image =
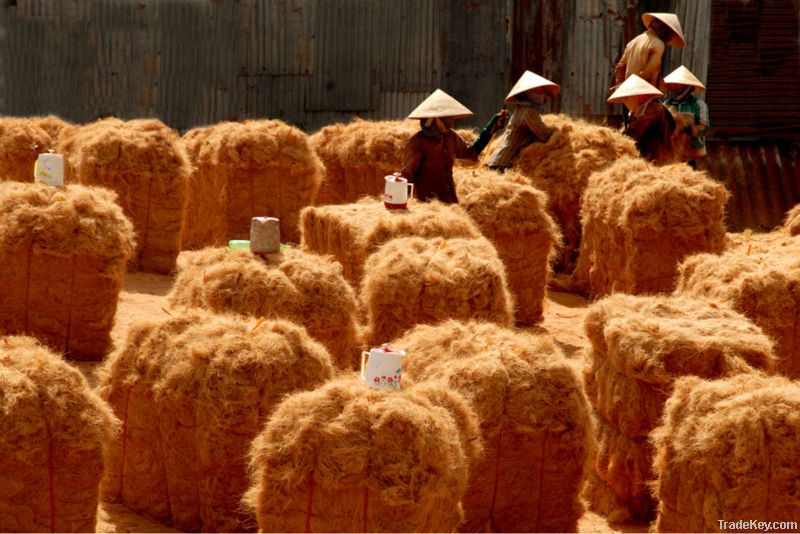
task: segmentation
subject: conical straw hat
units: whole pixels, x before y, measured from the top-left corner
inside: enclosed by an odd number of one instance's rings
[[[627,78],[614,92],[607,100],[610,103],[624,103],[627,99],[638,96],[651,96],[656,97],[663,96],[662,92],[652,85],[635,74]]]
[[[665,84],[670,85],[676,84],[693,86],[703,91],[705,90],[705,86],[698,80],[694,74],[682,65],[676,69],[664,78]]]
[[[507,96],[504,102],[512,104],[516,102],[515,97],[529,90],[536,89],[543,93],[547,94],[551,96],[557,95],[560,91],[560,86],[549,80],[533,72],[526,70],[516,83]]]
[[[674,35],[667,43],[672,46],[678,48],[685,48],[685,39],[683,34],[681,25],[677,16],[672,13],[643,13],[642,18],[645,27],[648,27],[653,18],[656,18],[665,24],[672,30]]]
[[[408,118],[413,119],[422,119],[442,117],[463,118],[474,115],[471,111],[455,99],[440,89],[437,89],[415,109],[409,114]]]

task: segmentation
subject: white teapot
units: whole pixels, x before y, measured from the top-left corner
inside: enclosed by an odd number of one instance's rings
[[[407,179],[401,176],[400,172],[396,172],[391,175],[385,175],[385,185],[384,204],[387,209],[406,209],[408,200],[413,197],[414,184],[408,183]]]
[[[390,348],[388,344],[385,344],[377,348],[371,348],[369,352],[362,352],[361,369],[361,378],[367,386],[379,389],[395,390],[399,390],[401,386],[402,365],[403,359],[406,355],[405,351]]]

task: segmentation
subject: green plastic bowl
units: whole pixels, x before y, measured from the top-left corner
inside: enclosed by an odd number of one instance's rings
[[[250,249],[250,240],[230,240],[228,243],[228,248],[233,249]]]

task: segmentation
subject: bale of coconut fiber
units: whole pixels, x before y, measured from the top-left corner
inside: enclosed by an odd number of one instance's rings
[[[708,298],[718,302],[724,302],[751,320],[776,342],[777,371],[793,379],[800,379],[800,290],[800,242],[773,247],[769,251],[749,254],[741,249],[731,250],[721,255],[701,254],[690,257],[681,266],[676,292],[691,298]]]
[[[105,501],[120,502],[139,513],[184,531],[238,532],[255,529],[253,516],[240,508],[239,501],[247,486],[245,458],[249,445],[282,397],[295,391],[311,389],[327,381],[335,372],[329,355],[322,345],[312,340],[302,328],[287,321],[267,321],[260,324],[244,317],[216,315],[202,310],[188,310],[184,313],[132,326],[125,345],[113,354],[100,372],[99,392],[111,405],[124,428],[110,448],[100,493]]]
[[[419,384],[440,381],[469,400],[478,415],[485,453],[470,474],[468,489],[463,501],[466,519],[460,530],[467,532],[577,532],[577,523],[584,511],[579,497],[592,447],[592,428],[587,404],[578,374],[550,336],[517,332],[494,324],[450,320],[435,326],[419,325],[394,341],[392,345],[407,351],[402,374]]]
[[[104,465],[103,451],[120,426],[108,405],[94,393],[81,373],[32,338],[21,336],[0,337],[0,465],[0,532],[95,532],[99,487]]]
[[[367,259],[360,295],[367,312],[366,339],[374,346],[391,340],[417,324],[436,324],[447,319],[473,319],[487,321],[510,327],[514,321],[514,300],[508,289],[504,267],[491,243],[484,238],[473,239],[411,238],[395,238],[381,247]]]
[[[557,226],[546,210],[547,197],[544,193],[526,184],[524,178],[512,170],[502,174],[488,169],[470,170],[456,170],[455,178],[460,204],[480,228],[482,232],[494,245],[506,268],[509,287],[516,300],[516,323],[527,327],[541,321],[551,258],[561,238]]]
[[[56,150],[61,132],[74,125],[53,114],[45,116],[40,116],[32,117],[28,120],[48,133],[51,138],[50,144],[45,148]]]
[[[800,234],[800,203],[788,211],[785,217],[783,227],[789,235],[794,236]]]
[[[0,183],[0,321],[0,334],[23,334],[35,336],[54,348],[76,359],[99,360],[104,357],[111,342],[110,336],[126,265],[134,250],[134,234],[132,226],[115,202],[116,195],[109,190],[72,185],[57,189],[44,184]]]
[[[326,126],[310,136],[309,141],[313,149],[325,166],[325,177],[316,198],[316,205],[355,203],[363,196],[382,196],[385,185],[384,176],[403,170],[404,150],[408,141],[419,129],[419,121],[405,120],[371,121],[356,118],[348,124],[338,123]],[[475,133],[470,130],[457,130],[456,133],[469,142],[474,141]]]
[[[188,179],[191,168],[183,146],[178,141],[178,133],[156,120],[136,120],[124,122],[114,119],[107,119],[76,129],[60,142],[68,152],[69,165],[74,179],[82,184],[106,187],[117,193],[117,201],[132,222],[137,233],[137,249],[129,267],[149,272],[168,273],[174,268],[176,257],[180,251],[182,227],[186,205]]]
[[[187,204],[183,226],[182,249],[187,250],[199,249],[208,246],[218,246],[227,243],[227,231],[228,179],[225,166],[211,164],[214,158],[214,151],[219,145],[210,141],[215,131],[215,126],[201,126],[188,131],[180,138],[192,166],[187,193]]]
[[[619,293],[603,299],[590,307],[585,320],[585,330],[591,344],[584,376],[586,393],[597,415],[599,447],[595,473],[605,484],[609,497],[596,500],[602,491],[595,486],[589,501],[597,511],[612,515],[619,520],[630,518],[648,521],[656,508],[647,487],[650,478],[648,458],[653,454],[647,438],[662,416],[664,404],[676,379],[688,375],[711,379],[753,372],[757,369],[772,370],[775,364],[772,341],[753,323],[727,306],[707,300],[682,296],[633,296]],[[604,507],[615,500],[626,508],[610,511]]]
[[[258,216],[269,216],[280,218],[281,240],[291,242],[299,242],[298,218],[301,208],[312,204],[319,188],[324,172],[322,163],[311,148],[306,133],[279,120],[257,120],[242,123],[230,122],[217,124],[208,142],[214,146],[209,149],[205,158],[202,151],[198,162],[218,168],[222,167],[228,178],[227,197],[227,237],[233,239],[245,239],[249,237],[251,218]]]
[[[207,248],[200,251],[182,253],[177,261],[178,274],[168,299],[172,307],[199,307],[219,312],[230,312],[257,317],[284,318],[305,327],[310,336],[326,346],[340,369],[356,369],[361,345],[358,321],[358,305],[355,292],[343,276],[341,266],[330,258],[291,249],[263,258],[255,255],[249,250],[233,250],[222,248]]]
[[[369,388],[356,378],[346,377],[331,382],[313,391],[291,395],[276,408],[263,430],[253,442],[250,453],[251,485],[245,500],[255,512],[261,532],[454,532],[463,518],[460,502],[466,488],[469,468],[481,452],[479,432],[475,415],[461,397],[442,384],[431,384],[392,391]]]
[[[582,196],[591,174],[605,169],[622,156],[638,157],[639,153],[633,140],[613,129],[593,124],[562,114],[543,115],[543,122],[554,131],[546,143],[532,143],[522,150],[514,166],[529,179],[533,186],[547,193],[549,210],[560,226],[564,239],[564,246],[559,268],[571,273],[579,248],[581,229],[579,218]]]
[[[53,139],[45,130],[29,119],[14,117],[1,117],[0,122],[0,181],[34,182],[34,166],[39,154],[47,151],[53,145]]]
[[[657,453],[654,468],[657,478],[653,486],[659,501],[658,516],[655,527],[660,532],[689,532],[737,530],[765,530],[757,526],[748,526],[747,519],[794,523],[795,527],[777,525],[778,529],[794,530],[800,519],[800,497],[797,490],[800,468],[800,383],[782,378],[749,374],[718,381],[705,381],[695,377],[686,377],[677,382],[673,394],[667,403],[664,422],[651,434]],[[744,520],[744,527],[721,525],[720,520],[730,521]]]
[[[477,238],[481,236],[480,230],[462,208],[456,205],[447,205],[436,201],[423,203],[416,202],[409,205],[409,209],[386,209],[381,201],[364,199],[354,204],[313,207],[305,208],[301,214],[303,249],[322,255],[333,255],[342,265],[344,274],[350,283],[357,287],[363,276],[365,259],[384,243],[394,238],[415,236],[427,238],[440,237],[447,238]]]
[[[729,194],[723,186],[685,164],[656,167],[640,159],[623,158],[609,168],[592,176],[584,194],[582,214],[584,236],[573,282],[577,289],[592,297],[621,292],[636,294],[665,292],[674,290],[680,262],[688,256],[703,252],[720,253],[725,247],[724,211]]]

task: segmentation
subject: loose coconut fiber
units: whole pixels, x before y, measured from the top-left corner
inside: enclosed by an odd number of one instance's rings
[[[110,336],[126,264],[134,249],[134,235],[132,226],[115,202],[116,195],[109,190],[72,185],[57,189],[43,184],[0,183],[0,320],[0,334],[26,334],[36,336],[57,350],[77,359],[99,360],[104,357],[110,344]]]
[[[326,346],[340,369],[354,369],[357,365],[361,347],[358,320],[358,306],[355,293],[342,274],[341,266],[330,258],[291,249],[272,255],[265,259],[255,256],[250,250],[232,250],[221,248],[207,248],[200,251],[182,253],[178,260],[178,275],[168,299],[173,307],[200,307],[219,312],[227,311],[256,317],[279,318],[287,319],[305,327],[310,336]]]
[[[0,532],[95,532],[98,503],[98,488],[103,468],[103,448],[120,426],[107,404],[92,392],[82,374],[30,337],[0,337],[0,469]]]
[[[544,193],[528,185],[523,177],[510,170],[502,174],[481,168],[480,170],[457,170],[455,176],[460,204],[478,225],[483,233],[494,245],[506,268],[509,287],[516,300],[516,324],[530,326],[541,320],[551,257],[554,251],[554,245],[560,245],[560,235],[557,226],[545,209],[547,198]]]
[[[584,514],[579,496],[591,447],[592,430],[587,405],[577,373],[550,336],[520,333],[489,323],[450,321],[434,326],[418,326],[391,343],[407,352],[402,373],[418,383],[443,380],[447,387],[461,394],[471,402],[478,416],[485,449],[479,464],[471,471],[468,489],[463,501],[466,519],[460,530],[470,532],[576,532],[578,519]]]
[[[117,119],[107,119],[71,130],[71,134],[63,136],[60,141],[76,180],[82,184],[102,186],[115,191],[118,196],[117,201],[133,223],[137,233],[137,249],[130,267],[151,272],[168,273],[173,269],[180,249],[182,227],[186,205],[188,179],[191,169],[185,150],[179,142],[177,133],[157,120],[135,120],[124,122]]]
[[[291,395],[278,406],[261,434],[254,441],[250,452],[251,486],[245,500],[255,510],[260,530],[268,532],[454,532],[463,518],[460,502],[466,488],[469,466],[477,459],[481,450],[476,418],[463,399],[442,385],[431,384],[390,391],[369,388],[356,378],[344,378],[331,382],[314,391]]]
[[[338,123],[324,127],[309,138],[309,142],[325,166],[325,176],[316,199],[316,205],[337,204],[344,204],[356,202],[363,196],[382,196],[385,188],[385,176],[402,170],[407,142],[419,129],[419,122],[414,120],[378,121],[370,121],[357,118],[348,124]],[[457,130],[456,133],[470,142],[474,139],[475,135],[471,130]]]
[[[324,174],[324,167],[309,145],[308,138],[304,132],[279,120],[258,120],[241,123],[231,122],[217,124],[208,142],[212,147],[207,151],[201,151],[198,164],[221,168],[228,178],[227,197],[227,237],[234,239],[248,239],[250,230],[251,218],[259,216],[268,216],[280,218],[281,241],[299,242],[298,220],[301,209],[313,203]]]
[[[57,150],[57,142],[61,132],[74,125],[54,115],[48,115],[46,116],[41,116],[31,117],[29,120],[37,126],[46,131],[51,138],[50,144],[45,148]]]
[[[331,377],[334,370],[326,349],[310,339],[303,329],[287,321],[268,321],[261,324],[233,316],[219,316],[196,309],[155,322],[137,324],[131,329],[125,346],[115,352],[101,371],[99,390],[123,423],[123,431],[110,448],[101,490],[104,501],[122,502],[131,509],[184,531],[239,532],[255,528],[252,516],[240,507],[240,497],[247,488],[246,455],[249,445],[279,401],[288,393],[317,387]]]
[[[728,530],[718,520],[794,521],[795,527],[785,526],[787,531],[795,529],[800,517],[800,384],[780,377],[767,377],[751,374],[718,381],[704,381],[690,376],[677,382],[673,394],[667,403],[664,421],[652,434],[657,453],[654,468],[657,478],[654,488],[659,500],[659,513],[655,528],[661,532],[712,532]],[[763,530],[745,525],[744,530]]]
[[[481,236],[480,230],[459,205],[446,205],[436,201],[423,203],[413,201],[406,210],[385,208],[382,202],[368,199],[363,199],[355,204],[308,207],[301,212],[303,248],[321,255],[332,255],[342,264],[344,275],[357,288],[363,276],[365,259],[381,245],[393,238],[416,236],[427,238],[440,237],[447,238],[477,238]]]
[[[702,297],[726,303],[761,327],[776,343],[777,371],[791,378],[800,379],[800,242],[772,247],[770,252],[748,254],[743,249],[731,250],[721,255],[703,254],[690,257],[681,266],[676,292],[695,298]]]
[[[199,249],[208,246],[226,245],[227,237],[228,178],[225,167],[211,163],[215,146],[209,142],[215,131],[215,126],[204,126],[189,130],[180,138],[193,169],[189,176],[189,186],[187,192],[187,204],[183,226],[182,247],[185,250]]]
[[[505,269],[491,243],[484,238],[446,240],[441,238],[429,239],[415,237],[393,239],[381,247],[367,259],[360,296],[367,311],[367,330],[366,337],[373,346],[388,342],[417,324],[435,324],[447,319],[473,319],[493,322],[505,326],[513,325],[514,298],[507,289]]]
[[[560,226],[565,241],[560,267],[570,273],[574,265],[574,258],[579,249],[581,231],[579,219],[582,198],[590,174],[604,170],[622,156],[638,157],[639,153],[632,139],[610,128],[596,125],[561,114],[543,115],[543,122],[554,131],[546,143],[532,143],[522,150],[515,164],[516,168],[529,179],[533,186],[547,193],[549,202],[548,208]]]
[[[784,224],[784,228],[789,235],[794,236],[800,234],[800,203],[788,211],[785,217]]]
[[[0,122],[0,181],[34,182],[34,166],[39,154],[46,152],[53,145],[53,140],[50,135],[34,121],[26,118],[10,117],[1,117]]]
[[[620,521],[630,517],[640,520],[650,520],[655,509],[647,488],[651,450],[646,438],[662,416],[664,404],[676,379],[688,375],[711,379],[773,368],[772,342],[749,320],[726,306],[702,299],[679,296],[637,296],[615,294],[592,305],[585,319],[585,331],[591,343],[584,377],[586,392],[598,416],[598,455],[596,465],[597,476],[606,483],[606,498],[597,487],[589,493],[590,502],[596,510]],[[627,509],[609,509],[608,505],[617,500]]]
[[[670,291],[674,288],[680,262],[690,255],[703,252],[720,253],[725,245],[724,209],[729,195],[724,186],[684,164],[656,167],[640,159],[623,158],[609,168],[592,176],[584,194],[582,211],[583,239],[573,282],[578,289],[592,297],[618,292],[638,294]]]

